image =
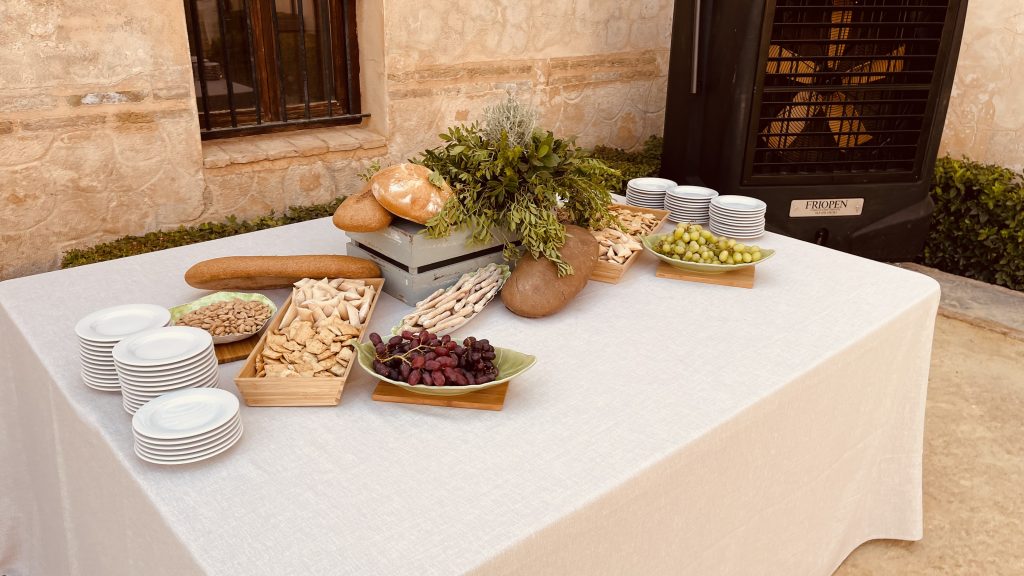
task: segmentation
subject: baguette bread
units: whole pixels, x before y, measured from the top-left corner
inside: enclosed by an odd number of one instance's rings
[[[195,288],[216,290],[225,289],[258,290],[262,289],[285,288],[304,278],[373,278],[381,276],[380,268],[373,262],[362,258],[339,255],[303,255],[299,256],[242,256],[224,257],[201,261],[185,272],[185,282]]]

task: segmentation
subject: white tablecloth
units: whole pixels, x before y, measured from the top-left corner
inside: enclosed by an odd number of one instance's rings
[[[245,434],[238,446],[213,461],[165,468],[140,461],[132,454],[130,424],[117,395],[90,390],[79,379],[73,324],[89,311],[121,303],[148,302],[172,307],[205,294],[183,283],[182,272],[200,259],[233,254],[339,253],[345,235],[322,220],[105,263],[3,282],[0,287],[0,571],[6,575],[366,574],[735,574],[826,575],[853,549],[870,538],[922,538],[922,432],[930,349],[939,293],[936,282],[917,274],[771,234],[760,240],[779,254],[759,268],[753,291],[654,278],[655,259],[646,254],[618,286],[592,282],[567,309],[548,319],[517,318],[495,301],[465,331],[539,356],[538,365],[511,385],[503,412],[378,403],[369,399],[375,380],[355,368],[337,408],[242,408]],[[377,307],[371,327],[383,331],[408,311],[404,305],[385,296]],[[235,392],[236,363],[222,366],[221,387]]]

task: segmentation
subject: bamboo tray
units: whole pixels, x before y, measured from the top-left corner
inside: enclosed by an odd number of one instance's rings
[[[279,327],[282,319],[293,303],[290,296],[273,319],[248,357],[241,370],[234,380],[247,406],[334,406],[339,404],[343,389],[352,368],[357,362],[355,349],[353,357],[341,377],[256,377],[256,357],[263,351],[268,334]],[[365,328],[369,324],[384,284],[384,278],[362,279],[376,289],[361,333],[358,339],[361,341],[366,332]]]
[[[598,260],[590,276],[591,280],[615,284],[619,283],[624,275],[633,265],[640,256],[642,250],[631,254],[624,264],[618,264],[608,261]],[[659,222],[649,234],[657,233],[668,219],[670,211],[620,204],[613,204],[614,208],[632,212],[653,214],[659,218]]]

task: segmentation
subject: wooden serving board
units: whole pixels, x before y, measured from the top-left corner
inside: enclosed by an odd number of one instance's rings
[[[498,411],[502,410],[508,388],[509,382],[490,388],[458,396],[432,396],[415,393],[380,380],[372,395],[372,399],[376,401],[447,407]]]
[[[728,286],[750,289],[754,287],[755,279],[755,266],[750,266],[719,274],[704,274],[692,272],[671,266],[660,260],[656,272],[656,277],[694,282]]]
[[[229,343],[215,345],[215,353],[219,364],[227,363],[246,359],[260,340],[261,334],[256,334],[246,339]]]

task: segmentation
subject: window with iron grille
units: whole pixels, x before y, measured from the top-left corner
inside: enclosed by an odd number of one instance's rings
[[[355,0],[184,0],[200,126],[203,139],[357,122],[365,116],[360,110],[357,43],[355,21]]]

